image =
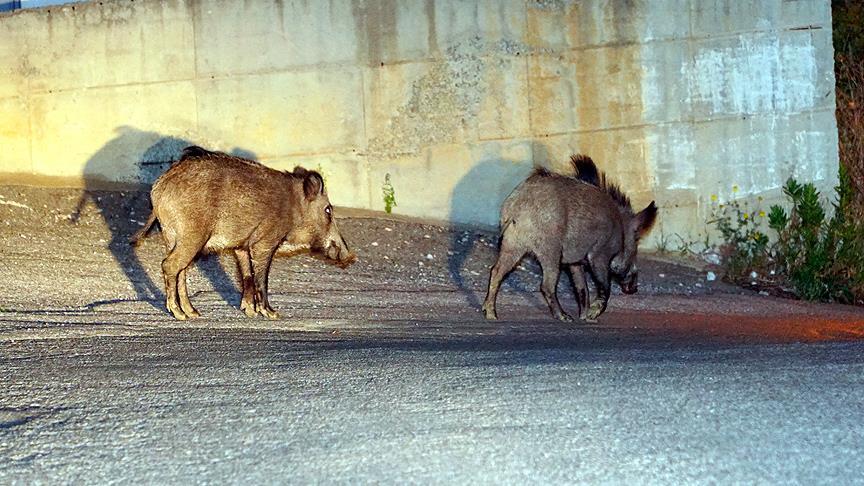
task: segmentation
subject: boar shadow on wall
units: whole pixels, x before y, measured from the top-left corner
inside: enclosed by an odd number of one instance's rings
[[[497,256],[499,233],[499,221],[501,204],[517,185],[526,179],[533,169],[531,161],[517,161],[501,159],[482,160],[462,177],[452,191],[449,219],[454,225],[449,246],[448,269],[451,280],[465,296],[467,303],[479,311],[484,292],[488,283],[489,271]],[[533,292],[539,284],[526,273],[513,271],[504,282],[502,288],[524,292]],[[494,256],[490,259],[479,256],[490,251]]]
[[[150,232],[150,238],[158,240],[158,250],[151,257],[151,246],[146,244],[136,250],[128,240],[146,221],[151,209],[149,191],[155,180],[177,160],[185,147],[196,144],[192,141],[128,127],[119,127],[115,138],[109,141],[88,160],[84,170],[85,188],[71,216],[72,224],[79,224],[91,218],[87,214],[94,211],[96,220],[102,220],[110,232],[109,251],[133,287],[138,300],[146,301],[159,310],[164,311],[164,293],[162,289],[161,262],[164,255],[158,225]],[[223,300],[239,307],[239,295],[232,278],[224,269],[217,254],[198,258],[197,267]],[[105,190],[110,187],[109,180],[124,182],[138,189],[119,192]],[[255,153],[242,149],[233,149],[231,154],[255,160]],[[90,307],[120,302],[127,299],[110,299],[91,303]],[[139,258],[138,252],[146,254],[146,267]]]

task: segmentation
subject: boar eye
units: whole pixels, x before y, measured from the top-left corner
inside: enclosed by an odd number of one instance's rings
[[[331,206],[328,205],[325,209],[325,213],[329,215],[330,215],[332,211]]]

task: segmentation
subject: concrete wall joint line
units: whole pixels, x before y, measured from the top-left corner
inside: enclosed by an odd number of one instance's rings
[[[84,86],[66,87],[54,89],[37,89],[29,92],[34,95],[44,95],[61,94],[73,92],[91,91],[110,90],[120,88],[146,87],[162,85],[167,85],[186,82],[196,82],[195,78],[190,77],[188,78],[180,78],[167,80],[147,81],[137,81],[125,83],[113,84],[103,84],[92,86]]]
[[[768,35],[778,35],[787,32],[812,32],[824,29],[826,27],[808,27],[802,28],[772,29],[743,31],[736,33],[713,34],[701,36],[693,36],[667,37],[650,39],[642,41],[627,41],[587,44],[578,46],[568,47],[547,48],[547,51],[539,50],[527,53],[531,56],[556,55],[564,53],[575,53],[610,48],[610,49],[635,47],[637,46],[648,47],[660,44],[674,44],[689,41],[724,40],[729,40],[738,39],[744,36],[763,34]]]

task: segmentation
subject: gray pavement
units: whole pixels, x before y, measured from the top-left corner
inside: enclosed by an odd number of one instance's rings
[[[539,322],[503,323],[499,329],[473,329],[455,322],[389,322],[378,339],[359,332],[211,329],[168,329],[153,335],[129,335],[16,341],[0,346],[0,379],[5,389],[0,402],[0,483],[64,482],[233,483],[378,482],[579,483],[766,483],[841,484],[861,483],[860,460],[864,451],[864,343],[776,344],[717,343],[596,326],[563,329],[555,323]]]

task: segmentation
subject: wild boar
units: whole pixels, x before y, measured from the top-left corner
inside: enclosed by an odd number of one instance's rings
[[[635,293],[637,289],[638,271],[636,262],[638,241],[651,229],[657,215],[657,209],[653,201],[639,213],[634,214],[629,198],[615,185],[607,181],[605,174],[599,172],[592,159],[583,155],[575,155],[570,158],[577,175],[572,177],[556,174],[539,168],[513,191],[503,203],[500,218],[501,231],[499,256],[491,270],[488,291],[482,308],[486,319],[497,320],[496,299],[502,279],[530,252],[536,257],[542,269],[541,291],[553,316],[561,321],[572,321],[572,317],[563,311],[557,298],[556,289],[561,266],[566,265],[570,272],[579,306],[579,318],[594,320],[606,310],[610,291],[610,277],[615,278],[625,293]],[[588,308],[588,289],[585,274],[586,269],[591,273],[598,295]]]
[[[319,173],[298,167],[291,172],[275,170],[253,161],[193,146],[184,149],[182,157],[156,181],[151,190],[152,213],[147,223],[131,240],[135,243],[146,234],[155,221],[159,222],[168,254],[161,264],[166,290],[166,307],[176,319],[183,320],[200,316],[189,300],[186,281],[186,271],[199,253],[233,250],[242,279],[241,309],[250,317],[259,314],[272,319],[279,318],[268,302],[268,276],[274,254],[282,243],[295,247],[308,247],[338,262],[349,263],[354,257],[337,227],[323,179]]]

